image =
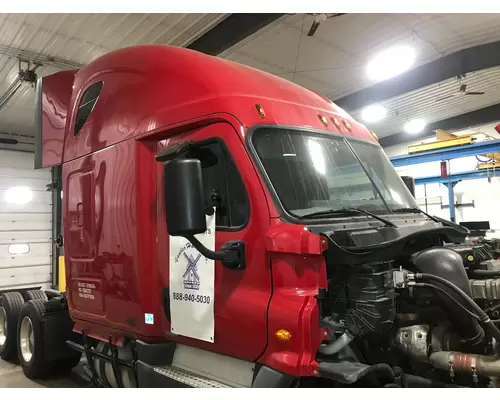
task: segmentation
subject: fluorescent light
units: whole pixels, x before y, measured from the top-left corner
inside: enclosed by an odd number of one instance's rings
[[[373,123],[378,122],[382,120],[386,117],[387,113],[387,110],[383,107],[379,105],[371,105],[364,108],[361,112],[361,116],[364,121],[369,123]]]
[[[283,156],[286,157],[294,157],[297,155],[294,153],[284,153]]]
[[[6,195],[6,201],[10,203],[22,205],[30,202],[33,197],[33,193],[31,189],[24,187],[16,186],[18,187],[13,187],[7,190]]]
[[[380,53],[367,64],[367,71],[368,77],[373,80],[385,80],[400,74],[409,69],[414,62],[416,57],[414,49],[410,47],[398,46],[386,50]]]
[[[415,134],[419,133],[423,131],[426,125],[424,121],[420,119],[414,119],[409,121],[404,125],[404,129],[407,133],[411,134]]]

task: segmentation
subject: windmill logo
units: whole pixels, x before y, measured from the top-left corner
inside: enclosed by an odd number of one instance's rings
[[[184,272],[183,277],[183,281],[184,289],[190,289],[199,290],[200,282],[200,278],[198,274],[198,269],[197,264],[201,257],[201,254],[198,254],[196,258],[193,257],[184,253],[183,254],[187,262],[185,274]]]

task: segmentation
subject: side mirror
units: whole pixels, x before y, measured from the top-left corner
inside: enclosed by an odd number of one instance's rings
[[[205,232],[206,228],[206,217],[204,211],[203,183],[201,166],[201,162],[197,159],[176,159],[165,162],[164,166],[164,178],[165,182],[164,190],[165,208],[167,223],[167,229],[170,236],[187,236],[199,234]]]
[[[202,169],[200,159],[172,159],[164,163],[164,195],[168,235],[185,237],[203,256],[213,260],[219,260],[227,267],[233,269],[245,269],[245,246],[243,241],[230,241],[224,244],[219,252],[208,249],[194,236],[205,232],[207,228],[206,223]]]

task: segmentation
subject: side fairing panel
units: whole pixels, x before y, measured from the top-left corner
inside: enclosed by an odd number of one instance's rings
[[[129,140],[63,165],[63,188],[64,232],[68,298],[72,317],[91,335],[102,336],[92,330],[99,326],[107,326],[108,332],[125,332],[142,337],[160,336],[158,327],[145,323],[145,313],[156,313],[149,306],[156,303],[148,299],[153,295],[150,287],[144,287],[145,283],[153,274],[154,265],[141,262],[142,254],[155,250],[138,245],[137,222],[139,218],[143,223],[146,218],[149,223],[147,206],[141,202],[146,193],[136,189],[143,170],[136,163],[139,145],[135,140]],[[152,229],[144,226],[145,236]]]
[[[63,71],[41,78],[37,83],[36,111],[35,126],[36,124],[35,168],[44,168],[56,166],[61,164],[63,159],[63,151],[65,135],[65,130],[75,74],[78,70],[70,70],[68,71]]]

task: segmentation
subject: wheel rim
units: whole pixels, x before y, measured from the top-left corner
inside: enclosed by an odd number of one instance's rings
[[[5,309],[2,307],[0,307],[0,346],[3,346],[6,341],[7,335],[7,319]]]
[[[29,362],[33,356],[34,346],[34,339],[33,326],[31,321],[29,317],[25,316],[21,322],[20,335],[20,339],[19,337],[20,342],[21,354],[25,362]]]

